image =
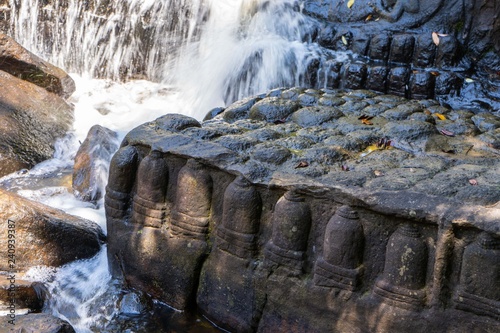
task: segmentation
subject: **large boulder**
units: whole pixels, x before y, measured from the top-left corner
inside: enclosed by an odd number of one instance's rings
[[[94,202],[102,198],[104,188],[108,175],[108,165],[113,153],[117,150],[119,145],[117,133],[101,126],[95,125],[90,129],[86,138],[80,147],[75,158],[72,181],[73,190],[76,196],[82,200]]]
[[[67,99],[75,90],[75,83],[71,77],[63,70],[45,61],[27,50],[6,34],[0,32],[0,70],[4,71],[23,80],[28,81],[60,96]]]
[[[69,323],[61,319],[55,317],[49,314],[41,313],[36,314],[30,314],[17,316],[13,324],[9,323],[7,315],[0,320],[0,333],[6,333],[14,332],[33,333],[74,333],[75,331]]]
[[[39,265],[54,266],[60,266],[75,260],[89,258],[95,255],[99,250],[105,238],[102,230],[96,223],[67,214],[61,211],[36,202],[31,201],[9,192],[0,189],[0,217],[3,222],[0,225],[0,243],[5,245],[1,251],[4,258],[8,257],[8,251],[15,256],[15,270],[24,271],[31,267]],[[0,271],[13,271],[7,259],[0,262]],[[13,244],[9,249],[6,244]]]
[[[57,138],[63,136],[71,128],[73,120],[73,107],[62,98],[29,82],[17,78],[5,72],[0,71],[0,177],[23,168],[29,168],[42,161],[52,157],[54,150],[54,143]]]

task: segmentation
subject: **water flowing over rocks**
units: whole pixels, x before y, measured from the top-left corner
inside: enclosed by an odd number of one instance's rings
[[[67,214],[61,211],[21,197],[0,189],[0,205],[1,217],[4,222],[0,228],[0,241],[4,244],[8,244],[8,231],[9,225],[15,230],[16,250],[16,270],[25,271],[34,266],[40,265],[58,267],[75,260],[89,258],[96,254],[105,240],[105,237],[101,229],[96,223]],[[0,271],[9,271],[8,263],[6,259],[0,265]],[[7,246],[3,251],[7,259]],[[13,223],[7,223],[8,219]]]
[[[117,138],[118,134],[115,132],[98,125],[94,125],[90,130],[86,138],[79,148],[75,157],[75,161],[73,169],[72,182],[72,187],[76,197],[84,201],[95,202],[103,197],[104,187],[102,184],[105,184],[108,176],[108,166],[112,155],[118,148],[119,143]]]
[[[142,290],[179,309],[197,308],[220,327],[239,332],[299,331],[304,332],[346,331],[375,332],[399,331],[442,332],[445,327],[457,332],[469,332],[472,328],[495,333],[500,327],[500,298],[493,292],[498,284],[500,224],[500,136],[497,115],[444,107],[432,100],[412,100],[365,90],[324,90],[291,88],[278,89],[237,102],[221,112],[211,112],[202,123],[174,113],[142,125],[128,133],[112,160],[105,202],[108,232],[108,254],[113,275],[124,278],[130,286]]]

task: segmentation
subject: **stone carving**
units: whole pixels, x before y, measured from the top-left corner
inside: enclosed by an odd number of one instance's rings
[[[386,250],[386,256],[383,275],[376,283],[374,290],[376,294],[383,297],[386,302],[400,307],[414,310],[418,309],[424,305],[426,293],[425,289],[428,254],[427,247],[417,228],[409,224],[404,224],[393,233],[389,239]]]
[[[198,239],[204,240],[208,231],[209,219],[212,197],[212,179],[202,164],[191,158],[179,172],[178,177],[178,186],[174,204],[171,215],[171,233],[174,235],[181,235]]]
[[[317,286],[335,287],[351,291],[355,290],[358,285],[360,275],[362,271],[362,265],[364,241],[363,228],[358,215],[350,206],[342,206],[337,210],[328,223],[324,235],[323,255],[316,262],[314,281]]]
[[[383,17],[392,22],[399,20],[403,14],[405,12],[413,14],[420,12],[420,0],[379,0],[374,7],[375,11]]]
[[[223,218],[222,225],[217,229],[218,243],[218,248],[225,251],[242,258],[250,258],[255,254],[256,248],[256,241],[259,225],[259,220],[261,209],[261,200],[259,194],[249,181],[240,175],[229,185],[224,194],[223,213]]]
[[[126,212],[130,194],[134,183],[138,164],[138,156],[137,149],[133,146],[127,146],[118,150],[113,157],[110,163],[110,169],[114,171],[109,175],[108,184],[106,188],[105,205],[106,215],[111,218],[122,219]]]
[[[254,186],[245,177],[239,176],[226,188],[224,193],[222,223],[217,230],[217,237],[212,252],[203,267],[198,290],[197,301],[200,310],[210,318],[214,318],[221,327],[240,332],[254,332],[257,326],[260,315],[257,305],[254,275],[255,266],[252,262],[257,250],[257,237],[262,206],[260,195]]]
[[[168,181],[168,166],[166,160],[161,152],[157,151],[153,151],[140,162],[138,169],[137,178],[138,185],[137,192],[134,198],[132,219],[135,223],[157,228],[162,225],[166,213],[165,198]]]
[[[279,199],[276,205],[272,220],[273,228],[271,241],[267,244],[265,254],[266,264],[271,266],[282,265],[297,273],[302,271],[305,254],[311,221],[311,217],[309,208],[305,201],[304,197],[292,190],[285,193],[285,195]]]
[[[472,312],[482,315],[490,316],[500,321],[500,240],[490,234],[485,232],[480,235],[477,241],[466,247],[463,255],[461,272],[460,277],[460,284],[455,299],[456,308]]]

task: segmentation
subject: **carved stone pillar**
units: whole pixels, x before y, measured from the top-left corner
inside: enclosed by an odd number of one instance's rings
[[[182,235],[191,238],[196,238],[201,240],[205,240],[208,230],[209,220],[212,198],[212,179],[202,164],[191,158],[179,172],[178,177],[178,186],[175,200],[171,216],[171,231],[173,235]]]
[[[270,264],[283,265],[299,273],[302,271],[307,243],[311,222],[311,214],[308,206],[304,201],[303,197],[293,191],[289,191],[281,198],[277,202],[273,216],[273,228],[271,241],[266,245],[265,260]]]
[[[132,219],[134,223],[157,228],[161,226],[164,220],[166,212],[165,199],[168,182],[168,167],[166,159],[160,151],[153,151],[140,162],[137,174],[137,192],[134,198],[133,214]]]
[[[466,247],[463,256],[459,287],[455,299],[456,308],[472,312],[477,314],[490,316],[500,321],[500,239],[496,238],[488,233],[484,232],[479,237],[477,241]]]
[[[105,203],[106,216],[111,218],[122,219],[126,213],[128,201],[135,179],[137,168],[138,156],[136,148],[132,146],[126,146],[117,151],[111,160],[110,165],[110,173],[106,190]]]
[[[315,284],[319,286],[334,287],[347,290],[355,290],[358,284],[362,266],[364,242],[363,226],[360,222],[357,212],[348,206],[342,206],[337,210],[328,223],[324,235],[323,255],[318,260],[316,264],[314,280]]]
[[[378,295],[383,297],[386,302],[403,308],[415,310],[423,306],[425,301],[426,292],[424,288],[426,283],[426,275],[428,256],[427,246],[420,234],[417,228],[409,224],[405,224],[397,229],[390,237],[386,249],[386,255],[383,275],[376,283],[374,291]]]
[[[227,188],[224,195],[223,212],[223,218],[222,225],[218,228],[217,233],[218,248],[241,258],[251,258],[254,254],[256,250],[256,240],[259,227],[259,221],[261,209],[261,201],[258,191],[244,177],[240,176],[235,179]]]

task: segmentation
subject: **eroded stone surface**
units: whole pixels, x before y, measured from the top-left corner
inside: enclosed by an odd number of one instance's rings
[[[112,163],[106,202],[110,257],[114,276],[123,275],[128,282],[179,308],[195,306],[223,328],[244,332],[295,331],[313,332],[340,331],[382,332],[393,331],[441,332],[446,321],[458,332],[469,332],[471,320],[485,332],[495,332],[500,326],[496,309],[500,304],[500,297],[487,291],[500,282],[496,274],[488,275],[488,283],[477,282],[477,272],[490,267],[495,273],[500,263],[496,254],[499,236],[500,166],[497,128],[477,125],[480,121],[494,124],[498,119],[469,111],[448,109],[431,100],[408,101],[400,97],[364,91],[320,90],[293,88],[273,90],[268,96],[257,96],[228,107],[230,117],[223,112],[198,126],[179,129],[160,126],[154,121],[140,126],[129,133]]]

